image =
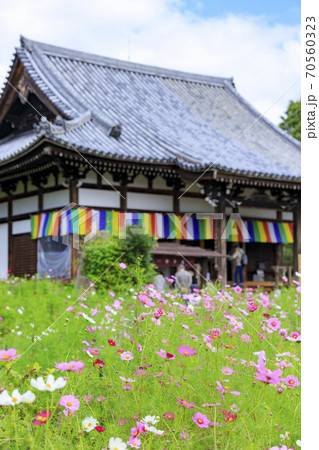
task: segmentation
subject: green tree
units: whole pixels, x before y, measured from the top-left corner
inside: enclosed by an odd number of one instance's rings
[[[285,116],[281,116],[282,121],[279,125],[281,129],[285,130],[295,138],[300,141],[301,139],[301,101],[290,101],[287,111],[285,112]]]
[[[123,239],[109,235],[105,236],[105,233],[98,233],[96,237],[85,244],[82,248],[82,260],[83,258],[82,272],[89,280],[94,281],[97,287],[102,290],[116,289],[117,293],[127,292],[130,287],[141,284],[146,284],[152,281],[155,274],[152,260],[151,251],[155,243],[154,237],[147,234],[137,227],[129,227],[127,230],[127,237]],[[120,268],[119,263],[126,263],[127,269]]]

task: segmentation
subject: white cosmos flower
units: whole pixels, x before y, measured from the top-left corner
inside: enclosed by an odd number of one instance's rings
[[[89,432],[93,430],[97,425],[97,420],[92,417],[86,417],[82,422],[82,426],[84,430],[84,431]]]
[[[150,432],[152,432],[157,435],[161,435],[165,432],[157,429],[153,426],[145,425],[145,429]]]
[[[25,393],[21,395],[17,389],[13,390],[11,397],[5,389],[0,395],[0,405],[3,406],[13,406],[23,402],[28,403],[33,403],[36,397],[35,397],[34,393],[29,390]]]
[[[144,423],[145,424],[150,425],[154,425],[160,420],[156,420],[156,416],[152,416],[148,415],[140,421]]]
[[[52,374],[49,374],[45,383],[43,377],[39,377],[36,379],[31,378],[31,386],[41,391],[48,391],[52,392],[58,389],[61,389],[66,386],[67,382],[63,377],[59,377],[56,381],[54,377]]]
[[[87,320],[90,322],[95,324],[96,323],[92,318],[87,315],[88,314],[83,313],[82,316]]]
[[[127,446],[126,443],[123,442],[121,438],[117,437],[118,438],[111,437],[109,441],[109,445],[108,446],[110,450],[127,450]]]

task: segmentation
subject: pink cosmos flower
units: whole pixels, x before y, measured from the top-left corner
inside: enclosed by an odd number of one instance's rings
[[[235,395],[240,395],[240,392],[236,391],[230,391],[229,392],[228,387],[224,386],[224,388],[219,381],[216,381],[216,382],[218,386],[216,389],[215,387],[215,391],[220,391],[221,393],[220,398],[223,399],[224,399],[224,393],[229,393]]]
[[[153,377],[160,377],[165,373],[163,372],[158,373],[160,374],[153,375]]]
[[[176,355],[174,354],[168,353],[170,352],[165,352],[165,350],[161,349],[161,350],[156,352],[156,354],[157,354],[164,359],[170,360],[174,360]]]
[[[227,375],[231,375],[233,372],[233,370],[229,367],[225,367],[222,369],[222,373],[226,374]]]
[[[128,361],[134,359],[134,356],[132,352],[128,351],[121,353],[121,359],[124,360]]]
[[[127,268],[126,264],[122,262],[123,263],[119,263],[119,267],[123,269],[123,270]]]
[[[289,332],[285,329],[280,329],[278,333],[279,333],[279,335],[283,337],[285,339],[287,337],[288,333]]]
[[[127,446],[128,445],[133,448],[139,449],[141,445],[141,440],[136,437],[132,436],[131,436],[127,442]]]
[[[60,400],[59,405],[64,407],[72,413],[80,408],[80,403],[78,399],[72,395],[65,395],[67,396],[62,396],[62,398]]]
[[[272,371],[268,369],[263,365],[259,365],[255,374],[254,378],[264,383],[277,385],[278,384],[282,381],[280,377],[282,374],[282,370],[278,369],[272,372]]]
[[[55,363],[55,367],[57,370],[64,371],[72,371],[75,373],[82,373],[85,366],[85,364],[79,360],[75,360],[77,361],[64,362],[60,363]]]
[[[239,286],[237,286],[233,288],[233,290],[236,294],[240,294],[241,293],[243,289]]]
[[[140,343],[138,343],[137,346],[139,352],[142,352],[142,347]]]
[[[32,423],[35,425],[44,425],[50,417],[52,413],[45,410],[35,416],[35,420]]]
[[[267,322],[268,327],[275,331],[279,330],[281,325],[281,321],[279,319],[275,318],[269,318]]]
[[[185,433],[186,432],[180,432],[180,439],[183,440],[188,440],[190,437],[190,435]]]
[[[240,338],[240,339],[242,342],[246,342],[248,345],[251,341],[251,337],[247,334],[242,334]]]
[[[302,340],[301,339],[301,337],[299,332],[295,331],[290,334],[290,337],[287,337],[287,340],[294,342]]]
[[[127,378],[120,376],[118,377],[124,382],[131,383],[135,383],[133,382],[137,381],[131,378]]]
[[[0,360],[5,361],[5,362],[9,361],[13,359],[15,359],[21,356],[21,354],[16,355],[17,351],[17,350],[13,348],[11,348],[7,350],[0,350]]]
[[[126,390],[131,390],[133,387],[129,385],[123,385],[123,389]]]
[[[284,360],[281,361],[275,364],[277,366],[283,369],[285,368],[292,367],[292,363],[288,363]]]
[[[85,402],[89,403],[93,401],[93,395],[91,394],[85,394],[83,398],[84,398]]]
[[[102,402],[104,402],[106,399],[106,397],[100,396],[98,398],[97,396],[97,401]]]
[[[194,422],[199,426],[197,427],[204,428],[209,428],[209,425],[210,421],[207,417],[207,416],[199,412],[196,412],[192,418]]]
[[[97,356],[98,356],[100,352],[100,349],[99,348],[95,348],[87,347],[89,348],[82,350],[88,352],[92,355]]]
[[[69,312],[69,311],[73,311],[74,309],[74,307],[73,306],[70,306],[65,310]]]
[[[188,345],[186,346],[180,345],[178,349],[177,350],[181,355],[189,357],[195,355],[197,353],[195,349],[190,349],[192,348]]]
[[[300,385],[300,383],[298,379],[299,378],[292,375],[288,375],[284,381],[290,387],[288,388],[293,388]]]
[[[190,401],[186,399],[184,400],[180,399],[182,398],[177,398],[178,403],[183,406],[187,408],[193,409],[195,405],[194,404],[193,402],[188,402]]]

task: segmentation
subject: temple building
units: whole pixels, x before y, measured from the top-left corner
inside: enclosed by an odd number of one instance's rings
[[[276,267],[285,266],[286,249],[293,248],[291,266],[298,271],[300,252],[300,143],[259,114],[236,90],[233,79],[187,73],[118,60],[45,44],[21,37],[20,45],[16,50],[0,100],[0,272],[3,278],[9,273],[19,276],[49,270],[67,279],[76,275],[77,245],[64,245],[75,236],[88,236],[99,230],[120,235],[125,223],[140,224],[150,233],[155,235],[164,252],[155,251],[155,260],[168,267],[180,261],[181,251],[174,257],[172,248],[193,247],[202,249],[186,253],[195,257],[191,260],[197,264],[196,255],[206,258],[203,274],[213,279],[220,275],[224,280],[231,279],[231,268],[224,255],[230,252],[232,243],[239,241],[247,254],[246,280],[252,280],[262,271],[265,280],[274,280]],[[171,249],[169,257],[164,253]]]

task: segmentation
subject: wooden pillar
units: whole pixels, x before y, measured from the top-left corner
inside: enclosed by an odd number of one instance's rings
[[[301,248],[301,199],[299,194],[297,204],[294,209],[293,212],[293,231],[294,235],[293,252],[293,267],[294,273],[300,270],[300,265],[299,260],[300,262]]]
[[[72,233],[72,235],[70,235],[70,240],[69,245],[71,245],[71,279],[75,279],[77,274],[77,265],[78,251],[76,247],[77,245],[78,236],[75,237]],[[70,179],[69,184],[69,200],[71,204],[74,203],[77,207],[78,203],[78,193],[77,180],[75,179]]]
[[[180,213],[180,207],[179,196],[180,194],[178,190],[176,189],[174,189],[173,192],[173,211],[175,215],[179,215]]]
[[[283,264],[283,244],[281,243],[277,244],[276,243],[275,252],[275,265],[278,266],[282,266]],[[282,212],[283,211],[279,210],[277,212],[277,219],[278,221],[282,221]]]
[[[10,270],[10,274],[14,273],[13,272],[14,261],[13,260],[13,252],[12,231],[12,195],[10,192],[8,195],[8,269]]]
[[[123,180],[121,184],[120,191],[119,191],[121,195],[120,196],[120,208],[122,212],[125,212],[127,208],[127,184],[126,180]]]
[[[222,219],[216,220],[217,236],[217,251],[225,256],[227,253],[227,239],[225,231],[226,229],[226,209],[225,198],[223,194],[219,199],[218,206],[217,208],[218,212],[222,214]],[[221,283],[223,287],[227,282],[227,258],[217,258],[218,271],[222,278]]]

